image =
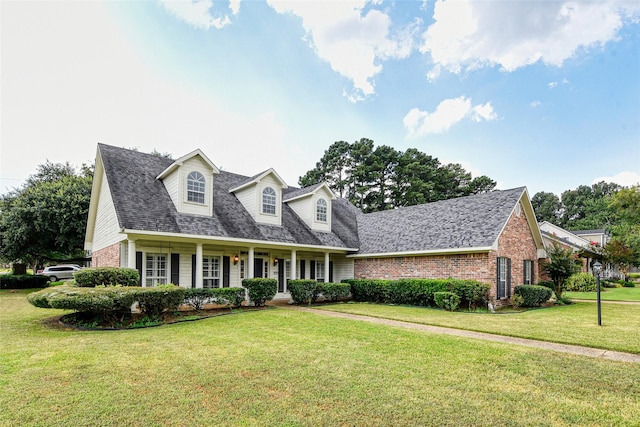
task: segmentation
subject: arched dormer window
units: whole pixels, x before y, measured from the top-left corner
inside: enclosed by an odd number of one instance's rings
[[[190,173],[187,178],[187,200],[190,202],[200,203],[205,204],[205,189],[206,179],[200,172],[195,171]]]
[[[276,215],[276,192],[270,187],[266,187],[262,193],[262,213],[265,214]]]
[[[317,200],[316,207],[316,220],[320,222],[327,222],[327,212],[328,212],[326,199],[321,198]]]

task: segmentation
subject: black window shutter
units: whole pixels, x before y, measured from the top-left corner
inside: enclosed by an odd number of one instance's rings
[[[230,285],[230,257],[228,256],[223,256],[223,287],[229,287]]]
[[[142,276],[143,278],[142,271],[142,255],[143,255],[141,251],[137,251],[136,254],[136,268],[139,274],[139,285],[142,286]]]
[[[529,284],[528,281],[527,274],[526,276],[527,270],[527,268],[528,260],[523,260],[523,284]]]
[[[329,264],[329,282],[333,282],[333,261],[330,261]]]
[[[300,277],[301,279],[305,279],[305,271],[306,263],[304,260],[300,260]]]
[[[311,260],[310,263],[310,279],[315,279],[315,268],[316,264],[314,260]]]
[[[171,253],[171,283],[178,285],[179,283],[179,266],[180,265],[179,258],[179,254],[175,253]]]
[[[194,253],[192,256],[192,263],[191,261],[192,267],[192,286],[190,287],[195,288],[196,286],[196,256]]]
[[[498,299],[502,298],[501,284],[500,277],[500,270],[501,258],[497,256],[496,261],[496,296]]]
[[[507,288],[506,290],[507,294],[507,298],[511,298],[511,260],[512,259],[508,258],[506,259],[507,265]]]

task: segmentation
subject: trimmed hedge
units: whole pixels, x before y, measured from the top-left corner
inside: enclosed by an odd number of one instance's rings
[[[473,280],[450,279],[411,279],[389,280],[367,279],[349,279],[342,281],[350,285],[352,297],[355,301],[366,302],[401,304],[423,306],[435,306],[434,293],[439,292],[452,292],[460,298],[460,303],[470,309],[476,307],[486,305],[490,285]]]
[[[522,285],[514,287],[514,295],[520,295],[523,299],[522,306],[527,307],[538,307],[549,300],[553,294],[552,290],[544,286],[534,285]]]
[[[0,276],[0,289],[21,289],[44,288],[48,287],[49,283],[49,277],[40,275],[20,275],[4,274]]]
[[[152,288],[112,286],[108,287],[86,288],[66,285],[42,290],[28,295],[27,299],[34,306],[44,308],[66,309],[106,317],[122,316],[126,313],[130,313],[131,307],[135,302],[139,303],[140,310],[149,317],[159,317],[164,311],[177,309],[184,299],[185,289],[175,285],[163,285]]]
[[[270,278],[249,278],[243,280],[242,283],[243,287],[247,289],[249,298],[256,306],[263,306],[277,294],[277,280]]]
[[[189,288],[185,290],[185,295],[183,303],[189,305],[195,310],[199,311],[204,308],[204,304],[211,303],[229,305],[235,307],[239,307],[245,299],[245,289],[237,287],[230,287],[228,288]]]
[[[291,295],[294,304],[311,304],[311,302],[316,300],[318,296],[318,283],[316,280],[306,279],[302,279],[298,280],[290,280],[287,284],[287,288]]]
[[[139,273],[136,269],[128,268],[103,267],[101,268],[93,268],[83,269],[74,273],[74,278],[77,286],[82,287],[113,286],[117,285],[131,287],[140,287],[140,278]]]
[[[434,299],[437,306],[444,309],[448,311],[453,311],[459,306],[461,299],[458,295],[452,292],[434,292]]]
[[[321,283],[321,293],[326,300],[337,301],[341,298],[345,298],[349,296],[350,290],[350,284],[344,283],[326,282],[328,283]]]

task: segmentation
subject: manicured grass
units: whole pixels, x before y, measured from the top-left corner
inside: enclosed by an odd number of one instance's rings
[[[640,283],[636,287],[632,288],[620,287],[622,288],[601,288],[601,301],[640,301]],[[597,300],[597,292],[565,292],[562,294],[574,299]]]
[[[532,310],[520,313],[496,314],[483,313],[453,312],[430,308],[357,303],[353,303],[319,306],[320,309],[372,316],[421,324],[426,324],[526,338],[634,353],[640,355],[640,305],[602,304],[602,326],[597,325],[597,305],[589,302],[580,302],[571,305]]]
[[[46,319],[63,312],[33,308],[25,300],[26,292],[11,293],[0,291],[0,426],[73,426],[332,425],[395,425],[567,426],[637,425],[640,417],[640,365],[573,356],[528,348],[401,329],[278,308],[153,328],[123,331],[83,332],[63,330],[50,326]]]

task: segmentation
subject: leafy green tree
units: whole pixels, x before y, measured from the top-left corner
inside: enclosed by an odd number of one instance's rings
[[[582,185],[574,190],[568,190],[562,193],[561,198],[563,206],[563,212],[561,224],[559,225],[570,230],[583,229],[604,228],[609,226],[615,222],[611,212],[608,208],[609,199],[622,187],[614,183],[599,182],[590,186]]]
[[[84,256],[83,247],[91,190],[92,176],[91,167],[83,166],[79,175],[70,164],[53,164],[49,162],[39,166],[35,174],[29,177],[23,187],[0,198],[0,258],[18,261],[34,266],[42,265],[45,259],[60,259]]]
[[[555,284],[555,292],[558,299],[562,299],[562,294],[565,282],[570,276],[579,271],[580,265],[571,248],[566,248],[558,244],[554,244],[549,248],[547,249],[548,261],[545,262],[544,269]]]
[[[434,201],[435,181],[438,171],[441,165],[438,159],[432,157],[414,148],[410,148],[399,155],[395,173],[393,179],[393,198],[397,207],[414,205],[426,203],[430,201]]]
[[[550,192],[538,192],[533,196],[531,200],[536,216],[537,221],[540,222],[546,221],[553,224],[558,225],[562,214],[562,204],[558,196]]]
[[[626,276],[629,270],[633,266],[640,266],[640,185],[636,185],[629,188],[623,188],[611,197],[609,208],[614,211],[618,219],[615,225],[611,227],[613,238],[605,248],[608,261],[619,266],[622,273]]]

